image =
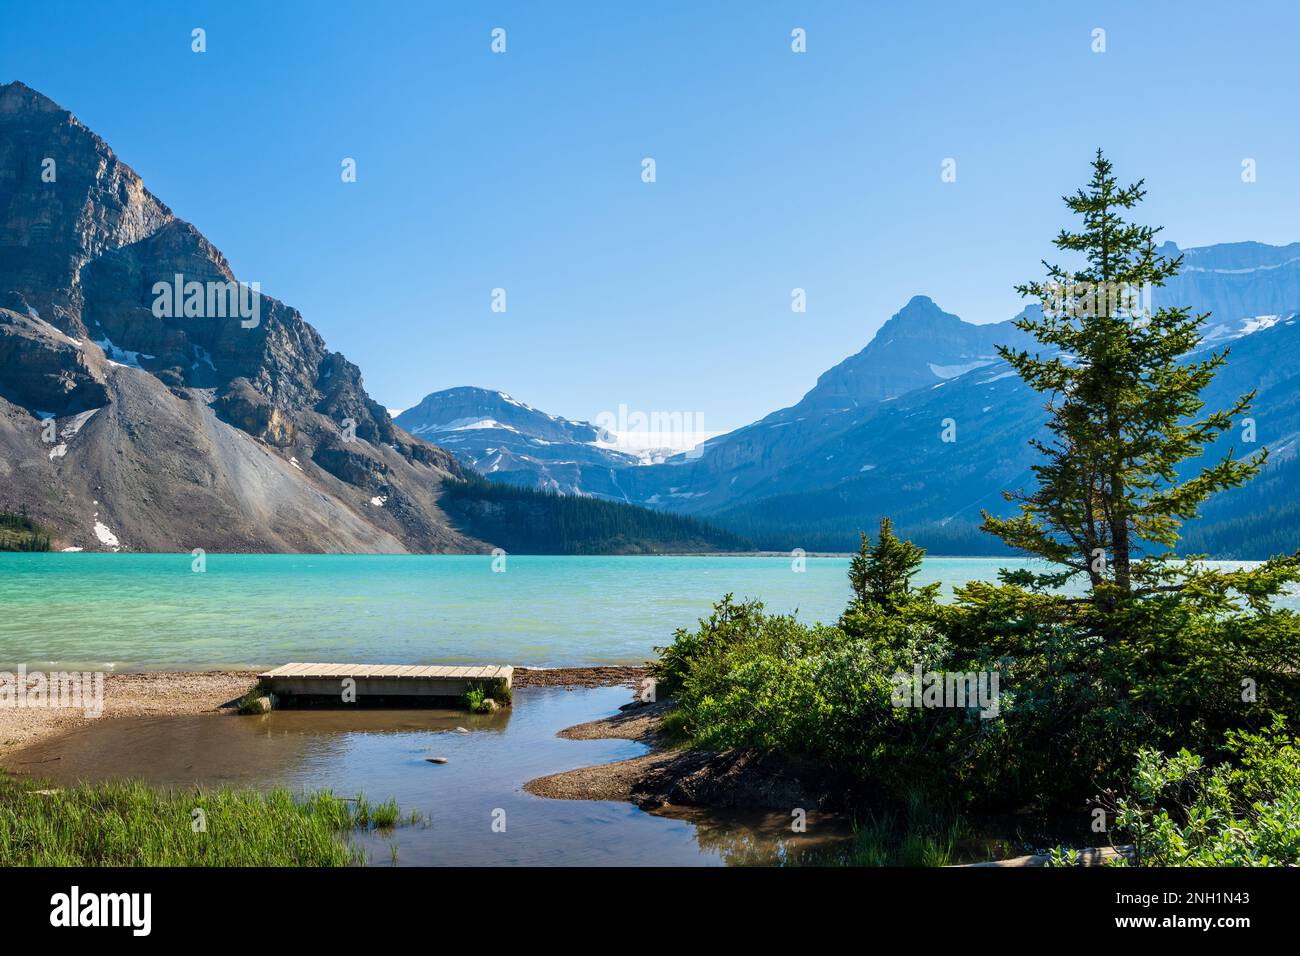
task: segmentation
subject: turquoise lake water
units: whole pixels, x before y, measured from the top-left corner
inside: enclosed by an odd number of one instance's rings
[[[848,600],[847,558],[807,558],[804,572],[795,572],[789,557],[581,557],[509,556],[504,573],[494,572],[491,556],[207,555],[205,573],[192,572],[190,555],[0,553],[0,667],[28,666],[49,669],[171,670],[266,667],[293,660],[360,663],[494,662],[538,666],[644,662],[680,626],[692,626],[723,593],[762,599],[771,611],[797,612],[803,620],[834,621]],[[972,579],[994,580],[998,567],[1028,565],[1007,559],[937,558],[928,560],[917,582],[942,581],[946,589]]]

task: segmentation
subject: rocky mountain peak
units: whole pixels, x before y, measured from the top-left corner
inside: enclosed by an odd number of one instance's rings
[[[53,101],[19,82],[0,87],[0,200],[0,273],[6,285],[0,292],[18,291],[45,320],[74,336],[84,335],[80,270],[87,263],[108,251],[142,240],[173,220],[172,211],[146,190],[138,174],[118,159],[106,143]]]
[[[14,81],[0,85],[0,114],[28,112],[65,112],[57,103],[20,81]]]
[[[200,531],[199,546],[237,550],[463,550],[470,541],[451,526],[438,504],[440,482],[464,473],[449,452],[401,432],[365,390],[359,369],[327,344],[298,311],[235,277],[227,259],[193,224],[177,219],[103,140],[52,101],[18,82],[0,87],[0,476],[0,506],[29,506],[79,546],[87,544],[84,516],[96,512],[129,547],[189,550],[186,538]]]
[[[996,360],[996,345],[1016,345],[1026,337],[1008,322],[977,326],[941,309],[929,296],[915,295],[881,327],[865,348],[827,371],[794,410],[823,409],[844,409],[895,397],[923,385],[940,381]]]
[[[944,312],[930,297],[923,295],[915,295],[883,325],[875,337],[876,339],[887,338],[891,335],[922,336],[941,328],[963,324],[958,316]]]

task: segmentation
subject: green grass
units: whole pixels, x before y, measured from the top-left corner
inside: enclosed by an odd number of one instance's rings
[[[260,680],[256,685],[244,694],[237,702],[237,713],[241,715],[250,715],[264,713],[258,703],[262,697],[267,696],[271,693],[269,687]]]
[[[851,865],[872,866],[940,867],[951,865],[957,860],[958,847],[970,837],[967,823],[951,808],[931,803],[921,791],[914,791],[908,795],[899,811],[872,815],[857,824],[855,846],[850,861]]]
[[[472,712],[477,713],[486,712],[491,709],[487,702],[491,700],[502,706],[509,706],[512,701],[512,689],[502,680],[494,679],[485,681],[475,681],[468,684],[466,692],[462,700],[465,707]]]
[[[365,864],[364,852],[352,839],[357,831],[393,827],[401,816],[394,800],[374,805],[363,797],[345,801],[327,791],[296,796],[282,789],[266,793],[230,790],[160,790],[132,781],[87,785],[41,793],[38,785],[0,774],[0,866],[348,866]]]
[[[358,798],[354,810],[354,822],[356,826],[365,828],[388,829],[396,826],[400,818],[400,811],[395,800],[391,799],[383,803],[372,805],[363,798]]]

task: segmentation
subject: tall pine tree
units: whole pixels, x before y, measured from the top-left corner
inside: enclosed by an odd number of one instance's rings
[[[1083,255],[1080,269],[1047,264],[1047,278],[1017,287],[1020,294],[1043,302],[1042,317],[1027,315],[1015,323],[1044,347],[1039,353],[998,349],[1029,386],[1047,396],[1049,440],[1032,442],[1043,458],[1035,467],[1037,487],[1029,493],[1005,493],[1020,505],[1020,515],[1005,519],[985,513],[984,528],[1012,547],[1069,569],[1059,574],[1019,576],[1020,583],[1058,584],[1075,571],[1088,576],[1093,604],[1104,611],[1143,594],[1178,589],[1193,570],[1185,565],[1180,576],[1170,560],[1181,523],[1196,516],[1199,505],[1216,492],[1241,485],[1261,469],[1268,451],[1238,459],[1234,448],[1190,477],[1180,474],[1179,465],[1196,456],[1233,426],[1233,419],[1249,409],[1253,391],[1227,409],[1204,413],[1200,394],[1226,360],[1227,350],[1189,359],[1208,314],[1194,315],[1185,307],[1142,308],[1150,291],[1178,273],[1182,260],[1156,254],[1157,228],[1130,223],[1124,215],[1145,197],[1143,182],[1119,187],[1110,162],[1098,151],[1089,185],[1063,200],[1083,220],[1080,231],[1062,230],[1054,242],[1060,250]]]

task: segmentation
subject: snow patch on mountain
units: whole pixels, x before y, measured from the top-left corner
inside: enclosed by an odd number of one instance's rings
[[[60,431],[60,437],[68,440],[76,436],[84,426],[100,409],[94,408],[82,412],[74,416]]]
[[[471,431],[487,429],[502,429],[520,434],[519,429],[491,418],[466,417],[443,423],[436,423],[417,426],[410,431],[414,435],[439,434],[461,431]]]
[[[92,340],[94,344],[101,348],[110,364],[119,367],[125,367],[137,369],[142,369],[140,362],[141,358],[152,360],[155,356],[121,348],[117,346],[105,335],[101,340]]]
[[[1016,376],[1017,372],[1013,370],[1007,370],[996,374],[989,378],[982,380],[977,384],[985,385]]]
[[[995,363],[997,358],[984,358],[973,361],[955,365],[938,365],[934,363],[927,363],[928,367],[934,375],[945,380],[957,377],[966,373]]]
[[[111,548],[115,551],[120,550],[120,543],[118,538],[106,524],[99,520],[99,515],[96,511],[93,517],[94,525],[93,529],[97,539],[104,545]]]
[[[1218,323],[1203,329],[1201,344],[1214,344],[1237,339],[1272,328],[1280,323],[1288,323],[1294,319],[1295,312],[1285,316],[1277,314],[1250,316],[1241,319],[1234,323]]]
[[[1233,269],[1200,267],[1186,264],[1182,266],[1180,271],[1184,273],[1203,273],[1233,275],[1246,275],[1285,268],[1300,261],[1300,257],[1295,257],[1276,264],[1263,264],[1251,267]]]

